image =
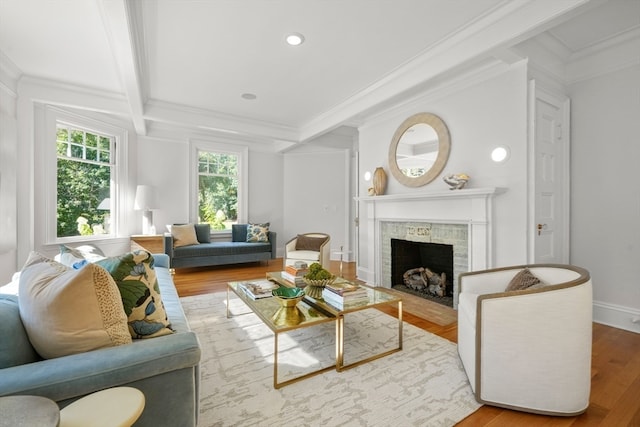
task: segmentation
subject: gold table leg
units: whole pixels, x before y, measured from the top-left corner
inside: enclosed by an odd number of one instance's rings
[[[403,344],[403,331],[402,308],[402,301],[398,300],[398,347],[361,360],[347,365],[344,364],[344,317],[339,315],[337,321],[339,325],[336,330],[337,350],[336,370],[339,372],[356,367],[369,362],[389,355],[402,350]]]
[[[280,382],[278,382],[278,335],[280,334],[274,332],[274,374],[273,383],[275,389],[279,389],[285,386],[311,377],[322,373],[336,369],[336,365],[331,365],[299,376],[291,379]],[[336,343],[336,350],[338,347],[338,343]],[[337,325],[336,328],[337,331]]]

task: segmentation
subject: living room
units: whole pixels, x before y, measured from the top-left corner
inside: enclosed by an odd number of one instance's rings
[[[142,212],[133,208],[137,184],[154,186],[159,201],[153,212],[154,226],[162,233],[166,225],[197,221],[192,160],[198,147],[214,147],[238,153],[245,160],[239,222],[267,222],[278,235],[278,256],[282,258],[286,241],[302,232],[324,232],[331,236],[332,259],[350,261],[359,280],[383,286],[387,280],[380,235],[384,222],[408,222],[429,228],[434,224],[463,224],[472,230],[469,270],[538,262],[539,258],[535,161],[533,151],[536,99],[550,99],[560,107],[562,124],[554,128],[566,151],[559,174],[563,176],[561,235],[552,261],[587,268],[593,281],[593,321],[640,334],[640,187],[632,185],[640,155],[640,1],[633,0],[431,1],[383,2],[316,3],[301,6],[295,2],[197,2],[137,1],[55,2],[31,0],[0,5],[0,284],[8,283],[33,250],[52,257],[59,251],[51,189],[56,167],[51,144],[56,117],[67,116],[86,123],[99,123],[126,136],[120,158],[125,165],[113,237],[65,240],[72,245],[91,242],[111,256],[129,250],[131,235],[142,233]],[[435,114],[447,124],[452,147],[444,169],[434,180],[420,187],[404,186],[390,171],[390,144],[404,120],[421,111]],[[364,177],[381,166],[388,173],[384,195],[369,196],[372,182]],[[449,190],[443,176],[462,173],[471,177],[463,190]],[[307,37],[297,52],[281,40],[292,27]],[[232,31],[248,31],[234,49],[221,42]],[[495,147],[507,147],[508,158],[496,163],[489,156]],[[67,17],[84,35],[58,26]],[[252,45],[269,37],[274,36],[273,47]],[[212,239],[227,240],[230,233],[214,233]]]
[[[52,256],[57,246],[48,236],[42,215],[48,202],[42,134],[50,106],[125,129],[128,135],[128,175],[122,197],[118,237],[97,242],[110,254],[126,249],[129,235],[140,233],[140,212],[132,209],[135,184],[151,184],[159,190],[159,204],[154,213],[155,227],[194,220],[190,192],[190,150],[201,143],[217,143],[246,150],[249,164],[246,177],[244,221],[267,222],[279,233],[281,246],[300,231],[322,231],[332,235],[332,250],[347,249],[346,260],[357,262],[358,276],[370,282],[381,281],[374,240],[367,213],[366,195],[371,184],[361,177],[381,166],[389,173],[386,195],[438,192],[448,189],[441,176],[420,189],[401,185],[389,172],[388,151],[392,136],[402,121],[416,112],[429,111],[442,117],[451,134],[451,152],[443,174],[466,173],[472,178],[466,188],[497,188],[505,190],[493,198],[492,233],[484,266],[501,266],[534,262],[536,237],[531,190],[529,133],[531,80],[537,88],[570,102],[570,129],[563,130],[571,142],[567,199],[565,241],[557,260],[587,267],[594,278],[594,320],[628,330],[640,332],[640,291],[637,286],[639,236],[637,187],[629,186],[638,156],[637,133],[638,92],[637,1],[604,2],[564,2],[553,10],[534,2],[522,7],[504,3],[486,16],[514,12],[500,21],[502,34],[495,36],[486,20],[473,29],[477,33],[454,46],[454,40],[442,40],[440,47],[447,50],[433,49],[382,83],[325,114],[324,120],[313,121],[299,128],[265,125],[263,121],[232,120],[233,116],[207,117],[207,111],[148,99],[141,114],[130,115],[136,91],[120,93],[88,87],[89,76],[76,83],[23,72],[11,58],[30,57],[7,32],[2,38],[2,181],[1,277],[6,283],[34,248]],[[587,25],[599,16],[626,26],[626,31],[572,53],[564,63],[558,60],[544,29],[569,21],[562,29]],[[495,146],[507,146],[511,154],[506,162],[494,163],[488,155]],[[245,123],[243,133],[224,132],[224,119],[229,126]],[[13,7],[3,3],[3,18],[8,25]],[[111,20],[119,11],[104,10]],[[422,70],[419,77],[412,75],[412,67]],[[485,46],[472,45],[482,36]],[[527,11],[540,17],[521,17]],[[393,83],[397,92],[388,94]]]

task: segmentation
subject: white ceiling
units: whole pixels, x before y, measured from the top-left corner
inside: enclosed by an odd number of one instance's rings
[[[550,28],[549,34],[571,54],[640,25],[640,0],[583,1],[579,0],[381,0],[0,0],[0,51],[23,75],[119,94],[126,98],[134,125],[139,133],[145,133],[157,123],[170,122],[196,128],[267,137],[269,141],[296,143],[353,121],[361,111],[370,111],[395,96],[415,89],[461,64],[476,61]],[[288,32],[301,32],[307,40],[299,47],[286,46],[284,38]],[[242,93],[256,94],[256,100],[243,100]]]

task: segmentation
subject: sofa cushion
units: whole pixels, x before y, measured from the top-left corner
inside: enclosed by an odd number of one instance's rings
[[[232,241],[235,242],[246,242],[247,240],[247,232],[248,224],[232,224]]]
[[[148,251],[138,250],[118,256],[104,259],[96,262],[110,273],[119,289],[124,310],[128,318],[129,332],[133,338],[151,338],[172,333],[160,292],[152,255]]]
[[[264,243],[269,241],[268,236],[270,223],[266,223],[254,224],[248,224],[247,228],[247,232],[246,241],[252,243]]]
[[[262,252],[271,252],[271,247],[270,243],[227,242],[210,242],[212,243],[181,247],[174,250],[173,255],[174,258],[205,257],[214,256],[252,254]]]
[[[507,292],[527,289],[533,287],[538,287],[542,284],[541,280],[532,273],[528,268],[524,268],[515,275],[511,280],[505,290]]]
[[[21,320],[17,295],[10,295],[0,294],[0,337],[0,369],[21,365],[41,360],[30,342],[26,331]]]
[[[121,303],[118,289],[108,272],[103,268],[94,264],[88,264],[76,271],[32,251],[24,266],[20,278],[19,293],[20,315],[30,341],[37,352],[44,358],[54,358],[101,348],[131,343],[131,337],[127,330],[126,317]]]
[[[320,252],[316,251],[302,250],[298,250],[294,251],[287,251],[287,261],[298,260],[306,261],[309,265],[313,262],[319,262],[320,256]],[[289,263],[293,264],[294,262]]]
[[[196,224],[194,225],[197,238],[198,242],[201,243],[209,243],[210,241],[210,224],[206,223],[201,223],[203,224]]]
[[[171,228],[171,233],[173,237],[173,241],[174,247],[179,247],[191,245],[195,245],[199,244],[197,237],[195,228],[194,224],[187,224],[183,225],[173,225]]]
[[[299,234],[296,239],[296,247],[295,247],[297,251],[314,251],[319,252],[322,244],[326,241],[326,237],[313,237]]]
[[[55,260],[69,267],[80,267],[86,263],[86,261],[90,262],[94,262],[100,259],[104,259],[106,256],[99,248],[91,244],[83,245],[74,248],[63,244],[60,247],[60,253],[55,256]]]

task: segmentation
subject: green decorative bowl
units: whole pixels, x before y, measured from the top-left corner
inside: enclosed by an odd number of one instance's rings
[[[272,295],[276,298],[283,307],[295,307],[303,298],[305,294],[305,290],[298,288],[291,288],[282,286],[272,291]]]

